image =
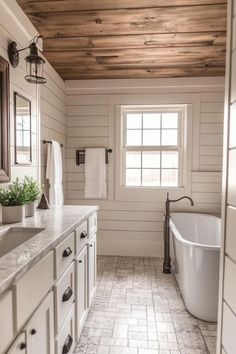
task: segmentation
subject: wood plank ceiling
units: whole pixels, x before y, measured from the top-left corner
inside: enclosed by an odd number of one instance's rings
[[[226,27],[226,0],[67,0],[17,0],[19,4],[44,38],[44,55],[63,79],[145,78],[179,77],[198,76],[224,76],[225,67]]]

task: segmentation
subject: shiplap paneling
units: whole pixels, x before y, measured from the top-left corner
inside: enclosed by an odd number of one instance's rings
[[[114,168],[115,150],[109,158],[108,173],[107,178],[109,182],[109,195],[108,200],[84,200],[84,165],[76,166],[75,161],[75,152],[76,148],[97,147],[114,147],[114,125],[111,126],[111,113],[114,117],[116,103],[145,104],[151,104],[155,93],[164,100],[168,100],[168,92],[173,94],[177,91],[183,93],[183,103],[189,93],[199,94],[200,99],[199,116],[193,118],[199,120],[199,137],[195,140],[199,141],[199,163],[198,170],[192,172],[192,195],[195,200],[195,206],[192,210],[187,203],[182,203],[172,206],[172,210],[183,210],[219,214],[221,201],[221,167],[223,136],[223,115],[224,85],[223,81],[209,80],[203,79],[202,81],[198,79],[189,87],[185,80],[165,80],[155,81],[151,80],[149,86],[147,80],[118,80],[114,80],[114,85],[110,82],[97,80],[92,82],[84,81],[66,82],[67,112],[67,150],[66,154],[67,166],[68,196],[67,204],[97,204],[100,208],[98,216],[98,253],[103,254],[111,254],[148,256],[163,255],[163,230],[164,203],[157,200],[150,200],[150,202],[116,201],[114,195]],[[187,103],[192,102],[190,97]]]
[[[38,145],[39,123],[38,107],[39,97],[39,92],[36,85],[33,85],[27,82],[24,78],[26,74],[24,55],[20,55],[20,62],[18,68],[13,68],[9,63],[10,73],[10,153],[11,175],[11,180],[15,180],[17,177],[22,178],[26,175],[31,176],[37,181],[39,178],[39,167]],[[0,12],[0,53],[8,62],[8,43],[15,40],[20,48],[28,45],[30,40],[37,32],[33,27],[29,20],[17,4],[10,2],[0,0],[1,11]],[[32,165],[16,165],[15,160],[14,113],[14,92],[17,92],[31,101],[32,125]]]
[[[41,92],[40,101],[41,123],[41,140],[55,140],[63,144],[62,152],[63,164],[63,184],[65,199],[66,197],[67,188],[66,181],[66,163],[65,159],[66,153],[66,97],[64,89],[64,82],[54,70],[49,63],[46,63],[45,74],[46,72],[47,83],[42,87]],[[47,145],[41,145],[41,180],[45,191],[47,195],[49,186],[46,178],[46,163]]]

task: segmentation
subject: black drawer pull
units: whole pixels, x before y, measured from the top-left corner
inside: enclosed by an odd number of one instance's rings
[[[67,247],[63,252],[63,256],[64,258],[69,257],[72,253],[72,251],[70,247]]]
[[[66,340],[63,346],[62,353],[62,354],[66,354],[69,353],[70,350],[73,342],[73,338],[69,335],[68,335]]]
[[[82,263],[82,260],[79,260],[79,263]]]
[[[26,349],[26,343],[22,342],[20,345],[20,350],[22,350]]]
[[[83,231],[80,236],[80,238],[86,238],[88,235],[86,231]]]
[[[67,302],[71,297],[73,293],[72,289],[69,287],[68,287],[64,293],[62,299],[63,302]]]
[[[37,331],[35,331],[37,330],[33,328],[31,331],[31,335],[35,335]]]

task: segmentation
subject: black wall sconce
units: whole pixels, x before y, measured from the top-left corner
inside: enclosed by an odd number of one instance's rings
[[[25,58],[26,64],[26,74],[25,78],[27,82],[38,84],[43,84],[47,82],[46,78],[44,76],[44,68],[45,60],[41,57],[38,54],[37,41],[38,43],[39,38],[42,38],[42,36],[35,36],[31,41],[28,47],[23,48],[21,49],[17,49],[17,43],[15,42],[11,42],[8,47],[8,54],[11,65],[15,68],[18,66],[19,62],[19,52],[29,49],[30,50],[30,54]]]

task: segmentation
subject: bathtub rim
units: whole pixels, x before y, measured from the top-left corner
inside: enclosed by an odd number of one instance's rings
[[[174,222],[170,216],[170,226],[171,230],[174,234],[178,241],[179,241],[189,247],[193,247],[203,249],[205,250],[220,251],[221,245],[217,246],[206,244],[202,244],[186,240],[180,233]],[[221,220],[221,218],[210,214],[199,213],[195,213],[189,212],[191,213],[185,212],[174,212],[170,214],[172,215],[179,214],[186,214],[207,216],[211,218],[215,218]]]

